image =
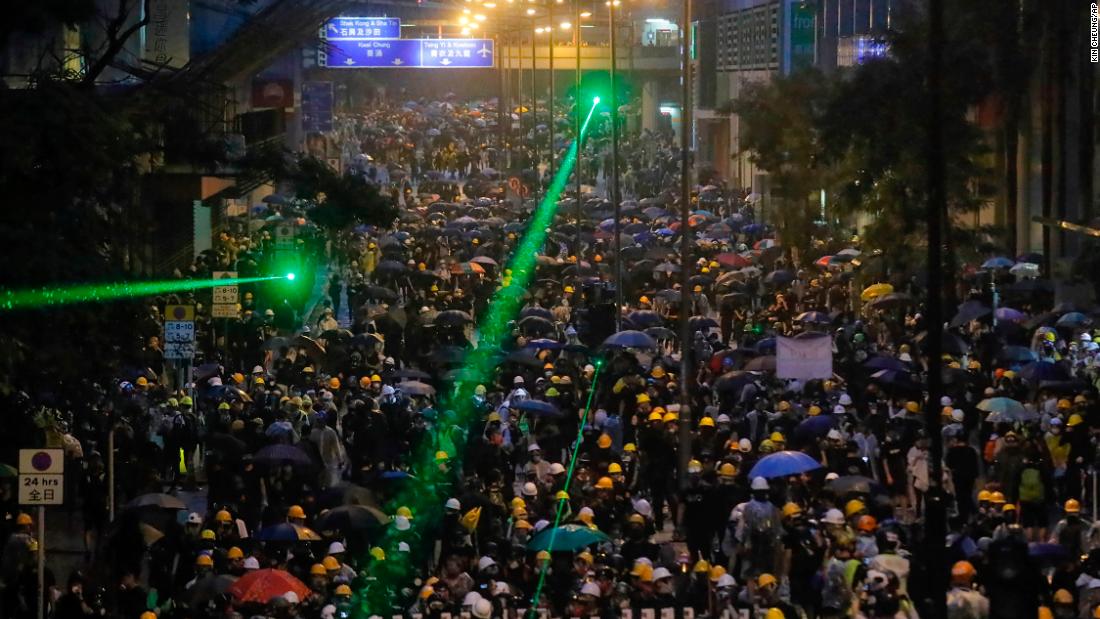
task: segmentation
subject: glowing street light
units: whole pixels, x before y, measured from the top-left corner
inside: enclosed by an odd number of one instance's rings
[[[560,28],[563,30],[567,30],[571,29],[572,25],[569,21],[564,21],[560,23]]]
[[[468,36],[470,33],[470,29],[468,28],[462,28],[461,33],[464,36]]]
[[[526,14],[529,16],[533,16],[537,13],[536,9],[532,8],[528,8],[527,10],[526,8]]]
[[[459,18],[459,24],[463,26],[466,26],[469,22],[469,18],[465,15]]]
[[[478,15],[474,15],[474,19],[480,22],[484,21],[488,18],[483,14],[476,14]]]
[[[482,5],[483,6],[490,9],[495,8],[497,7],[496,3],[491,2],[487,2]]]
[[[592,14],[592,13],[588,11],[584,11],[580,13],[580,17],[583,18],[590,18]]]

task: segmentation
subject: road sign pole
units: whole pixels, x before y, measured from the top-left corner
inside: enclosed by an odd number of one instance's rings
[[[45,510],[44,506],[39,506],[37,512],[38,521],[37,524],[38,549],[37,562],[37,574],[38,598],[37,619],[44,619],[45,613],[46,594],[44,573],[45,571],[45,554],[46,548],[44,536],[45,536]]]

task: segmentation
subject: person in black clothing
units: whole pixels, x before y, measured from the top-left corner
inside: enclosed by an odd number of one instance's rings
[[[961,518],[968,519],[975,509],[972,497],[975,482],[980,472],[980,464],[978,454],[966,441],[964,436],[957,435],[952,438],[950,446],[945,455],[945,463],[951,474],[955,492],[956,506]]]
[[[702,464],[693,459],[689,464],[689,485],[680,493],[679,510],[677,529],[685,534],[689,550],[694,560],[710,558],[711,542],[715,533],[715,521],[714,514],[717,503],[713,485],[709,480],[705,480],[702,475]]]

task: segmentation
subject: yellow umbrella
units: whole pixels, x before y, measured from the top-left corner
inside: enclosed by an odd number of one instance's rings
[[[894,290],[893,286],[887,283],[879,283],[869,286],[861,292],[861,300],[865,302],[893,292]]]
[[[520,114],[529,112],[529,109],[525,106],[519,106],[514,109],[514,113]]]
[[[481,513],[481,507],[475,507],[467,512],[460,520],[461,525],[469,532],[473,532],[478,526]]]

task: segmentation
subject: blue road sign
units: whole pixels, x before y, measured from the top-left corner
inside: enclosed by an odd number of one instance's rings
[[[364,41],[345,41],[328,44],[322,57],[323,65],[332,68],[490,68],[494,66],[493,39],[379,39]]]
[[[466,67],[489,68],[493,67],[493,40],[489,39],[421,39],[421,67]]]
[[[397,38],[401,36],[399,18],[377,17],[347,17],[343,16],[334,18],[326,23],[323,30],[323,38],[333,41],[354,41],[374,39]]]
[[[420,61],[420,41],[416,39],[382,39],[366,41],[351,41],[329,46],[327,54],[326,65],[331,68],[401,68],[418,66]]]
[[[329,132],[333,130],[333,93],[332,82],[324,81],[307,81],[302,84],[301,101],[302,111],[302,127],[304,132],[309,133]]]

